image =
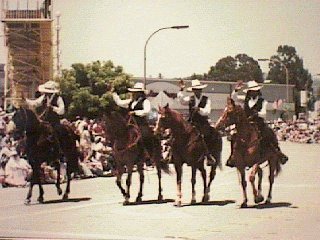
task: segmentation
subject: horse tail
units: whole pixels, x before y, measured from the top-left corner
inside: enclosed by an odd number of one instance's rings
[[[165,161],[159,161],[159,166],[162,171],[169,175],[173,174],[172,173],[169,167],[169,164],[164,162]]]
[[[282,171],[280,159],[277,158],[275,169],[275,176],[278,176],[279,173],[280,175],[281,169]]]

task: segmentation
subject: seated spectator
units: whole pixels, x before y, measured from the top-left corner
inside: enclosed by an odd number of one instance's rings
[[[6,175],[5,182],[8,186],[19,187],[25,187],[27,183],[27,180],[30,179],[31,173],[32,173],[32,169],[28,162],[23,158],[22,159],[16,151],[11,151],[10,155],[9,156],[9,160],[6,165],[5,167],[5,171]]]

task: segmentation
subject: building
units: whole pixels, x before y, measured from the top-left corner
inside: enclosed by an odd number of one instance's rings
[[[5,74],[4,69],[5,65],[4,64],[0,64],[0,97],[1,95],[0,100],[0,106],[2,107],[4,104],[4,88]]]
[[[3,91],[7,93],[5,99],[7,107],[9,104],[19,105],[22,96],[31,98],[35,95],[38,85],[52,79],[53,75],[52,31],[51,4],[51,0],[43,0],[41,5],[38,1],[28,0],[26,6],[26,1],[17,0],[17,1],[2,0],[1,16],[1,20],[4,26],[4,33],[7,52],[6,66],[6,89]]]
[[[179,90],[179,79],[168,79],[148,78],[146,87],[149,93],[149,98],[152,104],[153,108],[158,108],[158,106],[165,106],[168,102],[170,106],[186,115],[188,111],[188,106],[181,105],[176,98],[176,95]],[[294,101],[293,99],[294,95],[294,85],[289,85],[289,103],[285,102],[287,86],[280,84],[263,84],[262,93],[264,97],[268,102],[267,111],[267,119],[270,120],[279,118],[281,114],[286,113],[288,118],[292,118],[295,112]],[[232,92],[236,83],[233,82],[203,81],[202,82],[209,85],[202,91],[211,99],[212,105],[212,110],[210,118],[214,121],[216,121],[223,111],[226,105],[226,101]],[[280,99],[284,100],[282,105],[277,108],[275,106],[275,102]],[[184,80],[186,86],[191,86],[191,80]],[[143,78],[133,78],[133,80],[143,82]]]

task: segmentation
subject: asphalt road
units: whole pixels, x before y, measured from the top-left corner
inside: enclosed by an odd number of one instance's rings
[[[176,196],[175,174],[163,176],[164,202],[157,205],[157,180],[156,171],[145,171],[145,184],[143,200],[141,204],[122,205],[123,199],[113,177],[82,180],[76,180],[72,182],[70,197],[69,201],[64,201],[57,195],[54,185],[45,185],[45,204],[38,204],[36,201],[39,188],[35,187],[31,206],[25,206],[24,202],[27,192],[27,188],[12,188],[0,189],[0,210],[1,214],[0,223],[0,237],[42,239],[143,239],[220,239],[320,239],[320,209],[319,205],[320,195],[320,145],[311,145],[288,143],[281,143],[281,148],[289,157],[288,163],[283,167],[283,171],[274,181],[272,205],[254,205],[251,187],[248,183],[249,208],[245,209],[238,208],[243,200],[237,172],[225,166],[222,171],[218,170],[216,178],[211,188],[210,201],[207,205],[200,204],[190,205],[191,197],[191,169],[186,166],[184,170],[183,183],[183,207],[179,208],[173,206],[173,202]],[[131,201],[135,199],[138,189],[138,174],[134,173]],[[200,202],[202,195],[202,180],[198,172],[197,179],[197,201]],[[266,198],[268,188],[268,168],[264,168],[263,193]],[[229,142],[224,142],[223,160],[226,160],[229,154]]]

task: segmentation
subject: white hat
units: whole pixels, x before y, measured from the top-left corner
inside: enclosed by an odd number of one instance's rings
[[[59,91],[59,87],[57,82],[51,81],[47,81],[46,83],[39,85],[38,90],[40,91],[38,92],[45,93],[58,93]]]
[[[144,84],[140,82],[138,82],[134,84],[133,88],[128,88],[128,91],[133,92],[143,92],[145,91]]]
[[[201,84],[199,80],[197,79],[193,80],[191,82],[191,87],[187,88],[187,91],[191,91],[195,89],[202,89],[208,86],[206,85],[208,84]]]
[[[260,85],[255,81],[248,81],[247,84],[247,88],[242,91],[245,92],[245,93],[250,90],[253,91],[257,91],[261,89],[262,87],[262,85]]]

